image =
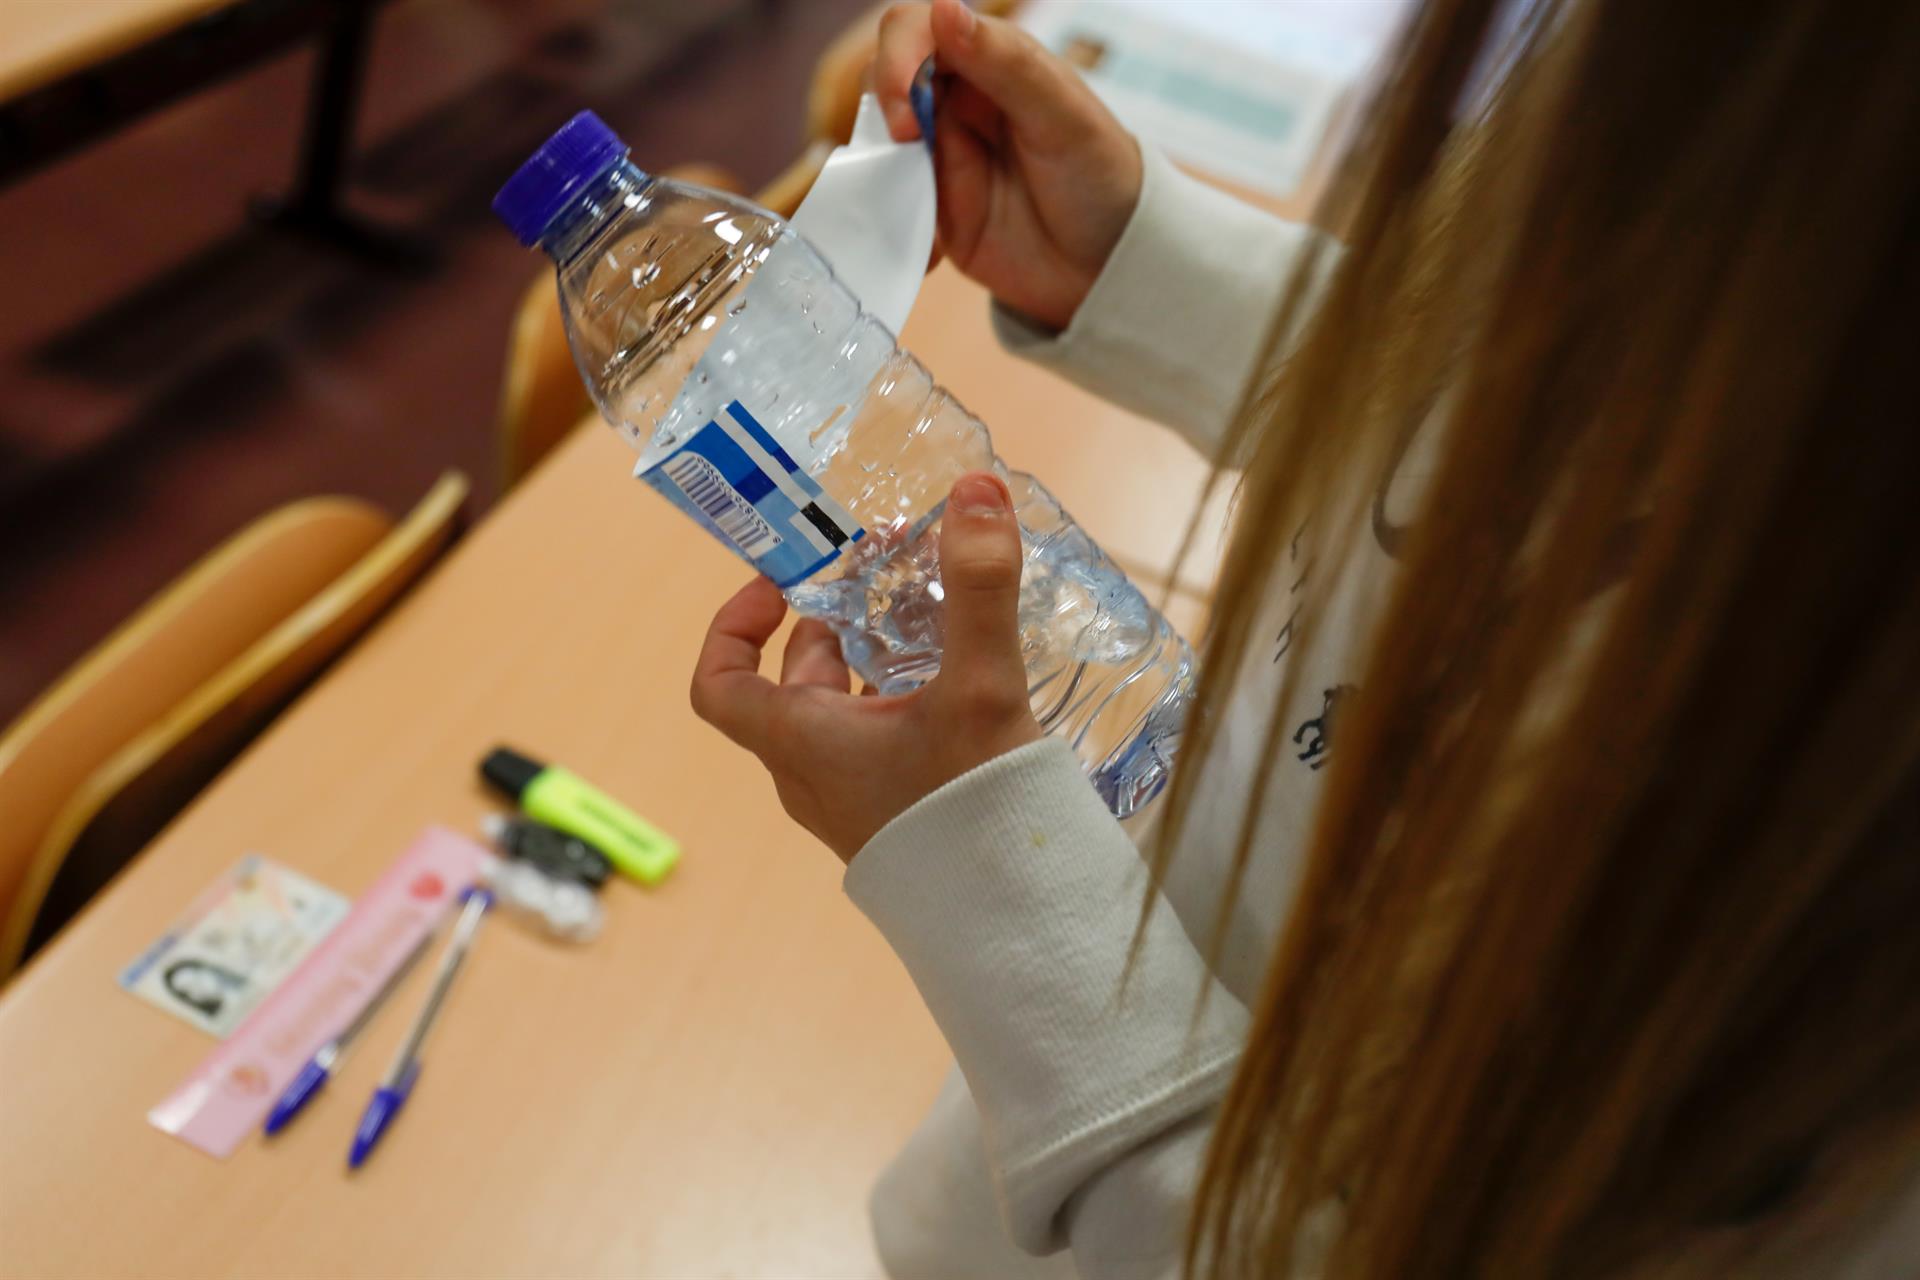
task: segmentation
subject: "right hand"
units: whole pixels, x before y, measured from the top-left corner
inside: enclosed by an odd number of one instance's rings
[[[1022,570],[1021,534],[1005,483],[990,473],[972,473],[955,483],[939,533],[945,646],[938,675],[914,692],[891,697],[853,695],[849,670],[835,633],[820,619],[801,619],[790,632],[778,685],[759,673],[764,649],[788,609],[779,589],[759,576],[721,608],[712,622],[690,689],[695,713],[762,759],[786,811],[849,863],[883,826],[933,791],[997,756],[1043,737],[1030,708],[1018,615]]]
[[[897,142],[918,138],[920,131],[907,95],[914,75],[928,55],[936,55],[935,167],[938,196],[938,247],[966,275],[983,285],[1002,303],[1057,331],[1067,327],[1124,231],[1140,195],[1143,168],[1138,144],[1073,69],[1012,23],[974,13],[958,0],[893,5],[882,17],[874,73],[875,92]]]

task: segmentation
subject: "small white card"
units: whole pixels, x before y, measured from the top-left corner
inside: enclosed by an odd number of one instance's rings
[[[347,914],[349,899],[293,871],[250,854],[197,899],[183,918],[120,975],[121,987],[220,1039],[231,1033]]]

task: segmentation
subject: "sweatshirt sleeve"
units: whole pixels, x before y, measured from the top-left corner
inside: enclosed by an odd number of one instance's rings
[[[1173,1274],[1206,1118],[1230,1080],[1246,1034],[1247,1012],[1210,974],[1169,904],[1155,900],[1130,979],[1120,983],[1145,888],[1146,868],[1131,840],[1095,795],[1068,745],[1049,738],[993,760],[923,799],[880,832],[849,866],[845,889],[900,956],[952,1049],[981,1118],[989,1180],[1013,1243],[1034,1254],[1071,1246],[1083,1276]]]
[[[1269,325],[1278,312],[1295,265],[1315,242],[1334,243],[1320,231],[1270,215],[1178,170],[1161,153],[1142,143],[1143,179],[1139,201],[1110,258],[1065,330],[1055,332],[996,302],[991,317],[999,340],[1010,352],[1045,366],[1109,401],[1175,428],[1211,458],[1244,390],[1254,376]]]

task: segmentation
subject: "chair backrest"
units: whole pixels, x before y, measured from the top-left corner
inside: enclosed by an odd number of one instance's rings
[[[574,364],[567,341],[553,273],[543,267],[522,294],[510,326],[496,430],[502,493],[518,483],[591,408],[591,401]]]
[[[817,60],[807,95],[805,122],[807,142],[825,141],[832,145],[841,145],[850,138],[860,99],[875,53],[880,18],[891,3],[881,3],[857,17],[826,46]]]
[[[35,852],[66,799],[100,764],[238,656],[375,545],[391,526],[387,517],[366,503],[336,498],[317,498],[293,504],[260,518],[219,546],[158,594],[54,683],[0,737],[0,921],[9,916]]]
[[[791,218],[812,187],[835,144],[821,139],[809,143],[791,163],[757,192],[754,198],[758,204],[783,218]]]
[[[112,746],[63,788],[55,778],[72,775],[76,754],[59,773],[43,765],[36,776],[47,789],[27,795],[48,817],[13,880],[11,901],[0,913],[0,980],[81,906],[163,828],[327,661],[341,651],[426,569],[453,538],[468,488],[465,476],[448,472],[398,527],[367,505],[343,499],[317,499],[293,505],[262,519],[215,552],[107,643],[150,658],[112,663],[113,687],[139,699],[146,714],[119,733],[96,733],[93,743]],[[185,624],[160,629],[148,615],[190,586],[192,610],[178,605],[170,616],[194,615],[197,632],[220,637],[192,668],[198,678],[181,690],[181,668],[150,659],[157,634],[172,640]],[[72,705],[95,704],[108,682],[80,681]],[[68,681],[102,656],[96,651]],[[233,620],[252,609],[246,626]],[[33,783],[25,772],[11,784]]]

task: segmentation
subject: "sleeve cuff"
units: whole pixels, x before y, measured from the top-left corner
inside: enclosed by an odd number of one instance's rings
[[[1052,1248],[1058,1210],[1081,1182],[1122,1151],[1219,1097],[1236,1063],[1248,1023],[1245,1009],[1212,979],[1169,905],[1154,903],[1139,959],[1123,992],[1119,985],[1146,884],[1146,869],[1130,839],[1088,785],[1070,748],[1048,738],[998,758],[931,794],[885,827],[850,864],[844,888],[902,959],[949,1043],[981,1112],[990,1168],[1016,1243],[1033,1250]],[[1195,1021],[1195,1004],[1205,992],[1206,1012]]]
[[[1111,256],[1065,331],[1053,331],[996,302],[990,312],[995,333],[1006,350],[1047,367],[1113,403],[1174,427],[1211,457],[1255,369],[1296,260],[1324,235],[1309,227],[1276,218],[1178,170],[1159,151],[1142,143],[1143,179],[1139,202]]]

